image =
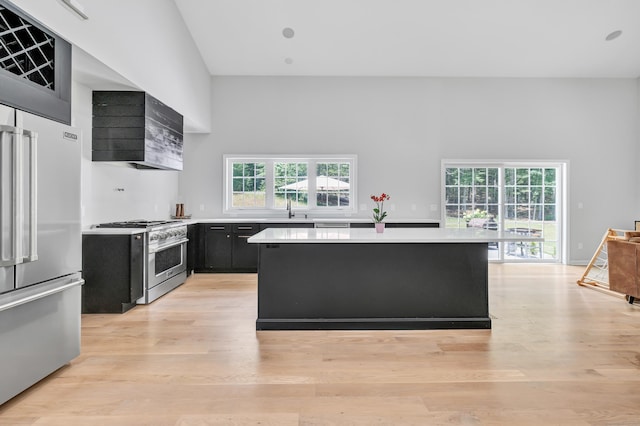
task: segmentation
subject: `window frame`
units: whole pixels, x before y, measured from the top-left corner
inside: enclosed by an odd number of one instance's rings
[[[335,155],[270,155],[262,154],[258,155],[244,154],[223,154],[223,187],[222,196],[223,214],[236,215],[271,215],[285,211],[286,207],[275,207],[274,164],[284,162],[307,163],[307,177],[309,181],[308,203],[307,207],[294,207],[293,210],[309,214],[336,215],[349,215],[358,213],[357,182],[357,155],[353,154]],[[265,163],[265,192],[265,207],[233,207],[233,164],[239,162]],[[315,187],[317,163],[349,163],[349,206],[316,206],[316,191]]]
[[[558,228],[555,234],[546,236],[544,243],[551,243],[556,245],[557,251],[554,259],[545,258],[537,259],[530,258],[526,259],[507,259],[502,248],[499,249],[499,257],[495,259],[489,259],[490,262],[519,262],[566,263],[567,255],[568,204],[567,195],[567,186],[569,171],[569,162],[565,160],[467,160],[441,159],[441,223],[443,227],[447,227],[447,195],[446,172],[447,168],[499,168],[498,177],[499,196],[498,204],[500,219],[498,224],[499,228],[508,220],[514,220],[519,221],[519,219],[510,219],[506,217],[506,209],[508,205],[518,205],[517,201],[511,203],[505,198],[508,186],[518,187],[518,185],[507,185],[504,174],[506,169],[556,169],[555,184],[555,203],[549,203],[555,206],[556,223]]]

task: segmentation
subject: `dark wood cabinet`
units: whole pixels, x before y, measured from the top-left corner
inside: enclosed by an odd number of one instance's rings
[[[138,299],[143,296],[145,251],[144,242],[144,233],[132,235],[83,235],[82,242],[82,270],[85,283],[82,287],[82,313],[123,313],[135,306]]]
[[[200,236],[203,240],[203,255],[201,267],[204,271],[214,272],[216,271],[225,272],[231,270],[232,260],[232,243],[231,234],[232,226],[229,224],[202,224],[200,228]]]
[[[260,231],[260,228],[258,224],[233,224],[232,245],[232,270],[238,272],[256,272],[258,264],[258,244],[251,244],[247,242],[248,238]]]
[[[127,91],[93,91],[93,102],[92,161],[118,161],[129,162],[140,168],[153,168],[171,170],[182,170],[183,156],[183,116],[145,92]]]
[[[189,241],[187,243],[187,276],[190,276],[192,272],[196,269],[197,259],[198,235],[198,226],[195,224],[191,224],[187,226],[187,237]]]
[[[197,226],[197,242],[194,246],[196,251],[192,256],[195,260],[193,269],[197,272],[258,272],[259,245],[248,243],[249,237],[268,228],[315,228],[315,222],[287,222],[251,223],[202,223]],[[390,228],[397,227],[439,227],[438,223],[411,222],[395,223],[391,222],[385,225]],[[373,228],[373,222],[354,222],[349,225],[354,228]]]

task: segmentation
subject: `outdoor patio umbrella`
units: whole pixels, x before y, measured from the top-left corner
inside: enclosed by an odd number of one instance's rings
[[[316,190],[328,191],[343,190],[347,190],[350,188],[350,184],[347,182],[341,181],[337,179],[325,176],[316,176]],[[279,187],[278,189],[303,191],[309,189],[309,180],[306,179],[301,181]]]

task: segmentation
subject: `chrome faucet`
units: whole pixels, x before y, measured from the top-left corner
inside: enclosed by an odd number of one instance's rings
[[[290,219],[295,216],[295,213],[292,212],[291,201],[291,199],[287,199],[287,204],[288,218]]]

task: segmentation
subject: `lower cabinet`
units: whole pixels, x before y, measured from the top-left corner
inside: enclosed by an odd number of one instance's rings
[[[187,276],[190,276],[192,272],[196,269],[197,260],[198,234],[198,225],[194,224],[187,225],[187,237],[189,241],[187,243],[187,255],[186,259],[187,263]]]
[[[200,243],[198,248],[202,251],[198,257],[199,261],[195,268],[196,272],[257,272],[258,245],[247,243],[248,238],[261,230],[257,224],[228,224],[206,223],[200,224],[199,233]]]
[[[258,244],[251,244],[247,242],[248,238],[260,231],[258,224],[237,224],[233,225],[232,244],[231,262],[232,270],[236,272],[257,272],[258,262]]]
[[[195,260],[193,269],[197,272],[257,272],[258,265],[259,245],[247,243],[248,238],[261,231],[268,228],[314,228],[314,222],[275,222],[273,223],[200,223],[197,227],[195,239],[197,239],[196,252],[192,256]],[[409,227],[438,227],[439,223],[409,222],[390,222],[385,225],[390,228]],[[353,228],[373,228],[373,222],[357,222],[349,224]]]
[[[83,235],[82,242],[82,273],[85,283],[82,287],[82,313],[123,313],[135,306],[137,299],[143,296],[144,274],[144,233],[132,235]]]

